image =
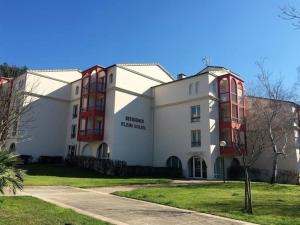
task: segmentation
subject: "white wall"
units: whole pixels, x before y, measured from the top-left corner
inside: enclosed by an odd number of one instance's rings
[[[17,78],[14,81],[17,87],[20,79],[26,79],[26,85],[24,90],[27,95],[26,101],[24,105],[31,109],[23,116],[19,122],[19,127],[23,130],[16,136],[9,140],[7,144],[9,145],[13,142],[16,143],[16,149],[19,154],[31,155],[36,159],[40,156],[64,156],[68,131],[70,101],[71,93],[71,87],[70,82],[78,79],[78,77],[82,75],[77,71],[63,71],[47,72],[39,71],[39,73],[32,71]]]
[[[154,104],[155,109],[154,114],[154,163],[155,166],[165,166],[167,159],[171,156],[176,156],[181,159],[184,175],[188,177],[188,160],[193,156],[199,156],[205,160],[207,166],[208,178],[212,179],[214,174],[213,172],[214,160],[219,154],[218,144],[219,140],[218,131],[218,103],[211,96],[216,96],[217,94],[214,89],[209,86],[213,83],[215,77],[205,74],[187,78],[168,84],[159,86],[154,88],[155,103]],[[201,130],[201,147],[191,147],[191,130]],[[191,106],[200,105],[201,109],[201,117],[200,122],[191,122]],[[190,93],[190,85],[192,86]]]
[[[107,73],[108,77],[107,85],[104,139],[103,141],[108,145],[110,152],[110,158],[114,160],[121,160],[125,161],[130,165],[141,165],[152,166],[153,136],[152,103],[153,104],[151,87],[173,79],[157,65],[139,65],[118,64],[108,69]],[[133,124],[145,126],[146,130],[135,128],[125,127],[121,125],[122,121],[126,123],[126,116],[142,119],[144,120],[144,124],[131,122]],[[88,154],[96,156],[98,147],[102,143],[99,141],[85,143],[80,143],[82,149],[88,143]],[[113,80],[110,84],[110,74],[113,74]]]

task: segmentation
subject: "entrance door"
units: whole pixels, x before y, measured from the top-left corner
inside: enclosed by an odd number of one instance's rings
[[[195,157],[193,158],[194,162],[194,177],[197,178],[201,178],[202,176],[202,170],[201,163],[201,159],[197,157]]]
[[[200,157],[195,156],[191,158],[190,159],[188,163],[189,172],[189,176],[192,178],[201,179],[206,179],[207,177],[207,167],[205,161]]]

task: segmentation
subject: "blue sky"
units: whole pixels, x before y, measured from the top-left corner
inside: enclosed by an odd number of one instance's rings
[[[294,30],[289,21],[285,21],[277,17],[280,13],[279,7],[291,4],[300,7],[300,0],[287,1],[281,0],[264,1],[258,0],[245,1],[235,0],[150,0],[51,0],[46,1],[34,0],[0,0],[1,11],[0,16],[0,63],[6,62],[10,64],[25,65],[31,68],[77,68],[84,69],[95,64],[106,66],[116,63],[133,63],[158,62],[174,75],[182,72],[191,75],[197,72],[203,67],[202,58],[208,56],[212,65],[224,66],[238,73],[249,83],[258,72],[255,62],[266,57],[266,68],[276,76],[282,75],[287,83],[296,80],[297,69],[300,65],[300,30]]]

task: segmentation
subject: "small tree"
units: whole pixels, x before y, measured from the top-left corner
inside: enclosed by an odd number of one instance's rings
[[[11,191],[15,194],[17,189],[23,190],[23,172],[21,169],[17,168],[17,164],[20,162],[18,156],[18,155],[8,151],[1,148],[0,151],[0,191],[3,195],[5,191],[5,189],[7,189]]]
[[[17,164],[20,163],[18,156],[13,152],[6,151],[5,145],[10,139],[14,139],[16,142],[25,140],[24,130],[32,128],[33,117],[31,113],[33,100],[30,94],[36,86],[36,83],[30,84],[30,87],[25,85],[25,80],[22,80],[23,85],[13,86],[12,80],[6,79],[5,80],[0,87],[0,192],[3,193],[5,189],[9,189],[15,194],[17,189],[22,189],[23,185],[23,171],[17,168]],[[8,77],[13,77],[17,74],[14,72],[10,74],[4,74]]]
[[[265,144],[267,136],[267,131],[260,126],[261,119],[258,115],[253,108],[248,108],[246,116],[244,120],[244,123],[246,127],[246,138],[247,142],[245,146],[245,141],[242,141],[244,138],[241,131],[233,133],[236,134],[234,138],[236,141],[236,147],[242,160],[242,165],[244,172],[244,209],[246,213],[253,213],[252,194],[251,182],[249,173],[251,168],[256,161],[260,156],[265,149]]]

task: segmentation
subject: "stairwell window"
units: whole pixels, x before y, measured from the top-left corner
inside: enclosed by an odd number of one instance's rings
[[[189,94],[191,97],[193,90],[192,91],[193,88],[193,83],[190,83],[189,86]]]
[[[109,76],[109,82],[110,84],[113,83],[113,76],[112,72]]]
[[[199,130],[192,130],[191,133],[191,147],[200,147],[201,145],[201,131]]]
[[[71,137],[73,140],[76,136],[76,125],[73,124],[71,128]]]
[[[73,105],[73,112],[72,116],[73,118],[77,118],[78,112],[78,105]]]
[[[191,122],[199,122],[200,120],[200,105],[195,105],[197,106],[191,106]]]
[[[198,94],[199,88],[199,82],[198,80],[195,84],[195,93]]]
[[[75,91],[75,95],[78,95],[79,93],[79,86],[76,86]]]

